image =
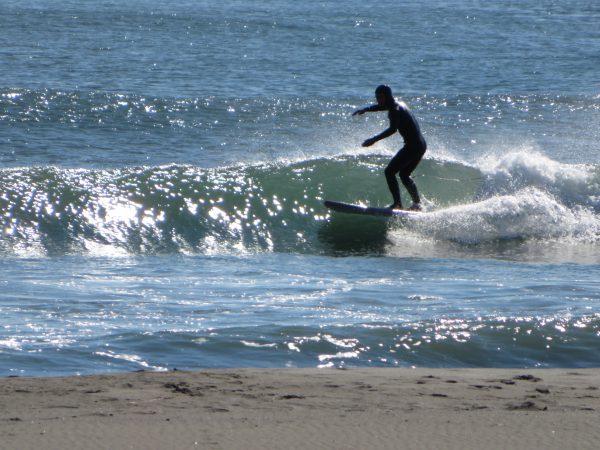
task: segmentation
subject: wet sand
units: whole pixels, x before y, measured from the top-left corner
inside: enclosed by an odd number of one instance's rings
[[[352,369],[348,370],[290,369],[239,369],[189,372],[134,373],[62,378],[0,378],[0,449],[127,448],[141,449],[188,448],[221,449],[418,449],[513,448],[546,449],[558,448],[597,449],[600,441],[600,369]]]

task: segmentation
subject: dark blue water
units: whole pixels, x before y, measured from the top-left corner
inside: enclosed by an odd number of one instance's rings
[[[0,40],[3,61],[0,76],[5,86],[130,93],[166,97],[255,97],[272,96],[313,97],[363,96],[383,80],[409,95],[470,94],[598,94],[597,73],[600,5],[594,0],[559,1],[491,2],[476,1],[380,2],[375,5],[354,1],[341,6],[338,2],[326,1],[308,5],[284,0],[269,2],[228,1],[218,4],[208,1],[170,1],[141,0],[129,5],[114,1],[3,1]]]
[[[218,367],[415,366],[587,367],[599,365],[600,289],[600,88],[596,71],[600,63],[600,5],[591,1],[498,2],[456,1],[359,3],[229,2],[86,2],[4,1],[0,7],[0,374],[64,374],[153,369]],[[391,201],[381,171],[402,142],[397,135],[364,150],[359,143],[387,127],[384,113],[351,118],[352,111],[373,101],[373,89],[385,82],[414,109],[430,148],[414,175],[428,212],[413,220],[399,221],[330,214],[321,204],[326,199],[385,205]]]

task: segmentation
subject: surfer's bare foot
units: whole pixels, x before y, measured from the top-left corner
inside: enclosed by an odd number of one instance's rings
[[[407,209],[410,211],[421,211],[422,209],[422,207],[420,203],[413,203],[410,208]]]
[[[394,203],[387,208],[389,209],[396,210],[400,210],[402,209],[402,205],[399,203]]]

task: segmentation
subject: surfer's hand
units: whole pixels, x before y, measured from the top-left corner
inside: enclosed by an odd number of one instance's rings
[[[364,147],[368,147],[372,145],[376,142],[376,140],[372,138],[370,138],[366,140],[362,143],[363,148]]]
[[[353,116],[357,115],[361,115],[365,113],[365,109],[361,109],[354,111],[352,115]]]

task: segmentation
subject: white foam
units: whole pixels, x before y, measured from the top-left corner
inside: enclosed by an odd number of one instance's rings
[[[561,163],[553,160],[533,148],[528,148],[500,155],[487,155],[478,161],[478,165],[484,176],[484,180],[480,197],[489,196],[495,194],[510,194],[527,187],[534,187],[553,195],[563,204],[571,207],[578,206],[591,207],[597,210],[600,209],[600,181],[595,176],[593,167],[588,165],[577,165]]]
[[[564,238],[597,242],[600,238],[600,220],[597,214],[585,208],[569,208],[560,203],[553,195],[536,188],[529,187],[509,195],[500,195],[475,203],[452,207],[422,215],[407,224],[407,228],[413,232],[438,239],[473,244],[495,240],[520,239],[551,239]]]

